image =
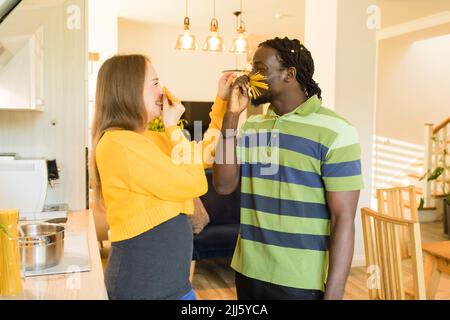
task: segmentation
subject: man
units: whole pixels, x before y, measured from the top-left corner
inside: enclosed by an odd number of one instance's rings
[[[356,130],[345,120],[321,105],[321,89],[313,79],[314,63],[309,51],[297,40],[275,38],[262,43],[254,54],[252,75],[257,72],[264,76],[269,87],[262,95],[252,101],[254,105],[270,103],[267,114],[250,117],[242,127],[241,139],[237,139],[236,134],[239,116],[249,106],[249,79],[246,75],[236,80],[228,109],[224,118],[223,129],[224,142],[217,150],[216,159],[232,159],[234,150],[240,140],[241,161],[217,161],[214,167],[214,186],[219,193],[228,194],[234,191],[241,181],[241,229],[232,263],[236,273],[236,284],[238,299],[303,299],[307,300],[342,299],[352,260],[354,245],[354,219],[360,191],[363,187],[360,159],[360,147]],[[266,153],[263,160],[257,156]]]

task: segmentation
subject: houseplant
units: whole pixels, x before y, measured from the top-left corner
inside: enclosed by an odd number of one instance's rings
[[[162,132],[166,131],[165,130],[164,124],[161,118],[156,118],[156,119],[149,123],[149,125],[148,130],[153,131]],[[184,119],[180,119],[177,125],[183,130],[184,130],[184,127],[187,123],[188,122]]]
[[[449,233],[450,215],[450,189],[445,181],[444,181],[442,185],[442,189],[443,207],[444,229],[444,233]],[[438,178],[442,176],[445,171],[450,169],[450,167],[439,166],[432,172],[427,172],[420,180],[427,178],[428,182],[437,180]],[[424,200],[422,197],[418,210],[424,210]],[[447,154],[445,150],[444,158]]]

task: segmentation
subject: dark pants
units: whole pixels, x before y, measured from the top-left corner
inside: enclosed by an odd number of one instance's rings
[[[239,273],[236,273],[236,287],[238,300],[323,300],[324,292],[317,290],[311,290],[292,288],[278,285],[254,279],[245,276]]]

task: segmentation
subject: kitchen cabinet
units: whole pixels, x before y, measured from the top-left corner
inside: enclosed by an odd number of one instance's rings
[[[0,45],[3,49],[0,55],[6,57],[0,65],[0,110],[28,110],[43,111],[44,100],[43,79],[43,69],[44,55],[43,44],[44,30],[42,26],[31,36],[26,35],[4,37],[0,37]]]
[[[6,80],[6,85],[14,84],[16,90],[23,90],[23,96],[28,97],[21,109],[15,107],[17,111],[6,109],[0,109],[0,153],[15,153],[27,158],[39,158],[56,159],[61,170],[59,184],[48,190],[46,203],[50,204],[67,203],[71,209],[86,209],[86,162],[84,150],[90,140],[87,133],[88,121],[88,109],[87,14],[87,0],[56,1],[52,0],[23,0],[0,26],[0,42],[15,39],[19,42],[28,41],[42,28],[42,35],[37,41],[43,42],[42,58],[45,64],[39,73],[38,64],[32,69],[37,69],[35,74],[36,80],[35,98],[42,101],[32,102],[31,81],[25,82],[32,76],[27,74],[23,85],[16,85],[17,81]],[[11,41],[7,49],[15,56]],[[74,14],[77,18],[75,25],[71,25]],[[30,69],[28,61],[28,67],[23,66],[24,72]],[[43,83],[38,81],[43,77]],[[11,108],[10,104],[4,107]],[[43,91],[44,95],[38,95]]]

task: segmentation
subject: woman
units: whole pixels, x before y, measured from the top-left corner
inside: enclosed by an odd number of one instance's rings
[[[93,128],[93,183],[98,201],[102,201],[106,210],[112,246],[105,276],[105,282],[110,299],[196,299],[189,280],[193,240],[192,229],[186,215],[193,214],[193,199],[207,192],[207,186],[203,161],[179,163],[173,159],[172,153],[179,155],[179,150],[189,150],[194,160],[203,149],[186,140],[177,124],[185,109],[180,103],[171,103],[162,93],[157,74],[149,59],[140,55],[120,55],[107,60],[99,71],[96,96],[96,111]],[[226,107],[226,102],[234,76],[226,73],[219,81],[219,91],[211,113],[210,133],[214,129],[220,130]],[[148,123],[161,115],[166,132],[151,132],[147,130]],[[214,147],[215,139],[199,143],[204,148]],[[182,148],[173,152],[180,144],[191,148]]]

